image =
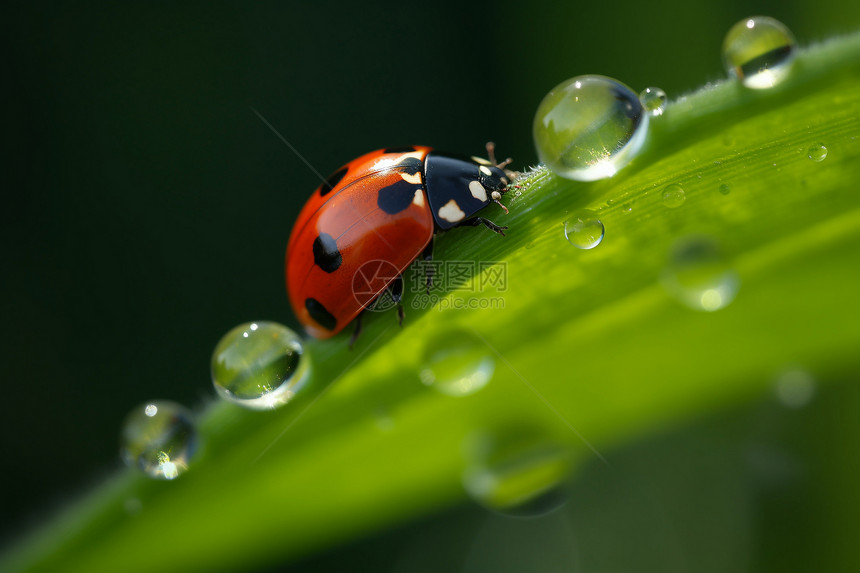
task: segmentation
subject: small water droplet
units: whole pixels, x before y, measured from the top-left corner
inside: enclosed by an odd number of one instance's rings
[[[493,511],[515,517],[536,517],[550,512],[562,506],[567,500],[566,484],[572,468],[572,455],[569,449],[538,429],[517,427],[495,435],[474,436],[466,448],[469,462],[463,476],[464,489],[479,504]]]
[[[685,192],[681,186],[677,184],[670,184],[664,188],[662,195],[664,205],[670,208],[676,208],[681,206],[685,202],[686,198]]]
[[[495,368],[495,362],[487,345],[471,333],[457,330],[444,332],[440,335],[430,337],[425,349],[422,368],[419,373],[420,380],[425,384],[445,395],[458,397],[473,394],[483,388],[492,378]]]
[[[808,158],[816,162],[820,162],[824,160],[827,156],[828,151],[827,147],[820,143],[816,143],[809,147],[807,154]]]
[[[657,87],[648,87],[640,93],[639,98],[642,107],[654,117],[662,115],[665,109],[667,101],[667,96],[664,90]]]
[[[639,99],[630,88],[614,79],[597,75],[585,75],[566,80],[551,90],[539,105],[533,124],[533,135],[539,159],[561,177],[583,181],[590,181],[611,177],[634,158],[645,139],[649,115],[644,113]]]
[[[813,399],[816,389],[815,379],[806,371],[798,369],[794,369],[783,372],[776,381],[774,389],[778,400],[786,407],[796,409],[806,406]]]
[[[219,396],[250,409],[273,409],[286,403],[302,388],[308,377],[308,360],[303,355],[303,347],[298,334],[278,323],[261,321],[242,324],[229,331],[218,343],[213,352],[211,363],[211,377]]]
[[[728,31],[723,43],[723,62],[729,74],[740,79],[744,86],[754,89],[763,89],[773,87],[787,76],[797,52],[796,42],[790,30],[782,23],[772,18],[764,16],[757,16],[741,20]]]
[[[668,292],[688,307],[703,311],[714,311],[724,308],[735,298],[739,287],[739,279],[715,241],[706,237],[691,237],[678,242],[673,249],[670,261],[662,276],[662,283]]]
[[[722,184],[721,184],[719,188],[719,192],[724,195],[728,195],[730,192],[730,187],[728,184],[724,183]]]
[[[592,249],[601,243],[605,234],[605,228],[602,222],[598,218],[595,212],[588,210],[582,210],[577,212],[564,223],[564,231],[565,237],[570,244],[580,249],[586,250]]]
[[[126,465],[140,470],[153,478],[172,480],[185,471],[197,448],[197,437],[190,412],[179,404],[168,401],[157,401],[141,405],[132,410],[126,418],[121,431],[121,456]]]

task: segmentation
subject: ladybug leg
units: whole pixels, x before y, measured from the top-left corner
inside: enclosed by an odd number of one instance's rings
[[[501,162],[497,161],[495,154],[495,142],[486,142],[486,149],[488,158],[492,164],[501,169],[503,169],[513,161],[510,157]]]
[[[429,296],[433,281],[433,277],[435,273],[435,269],[431,265],[427,264],[424,267],[426,280],[426,291]],[[422,254],[423,260],[428,264],[433,259],[433,250],[434,242],[432,238],[430,242],[425,248]]]
[[[350,338],[349,347],[351,350],[362,330],[362,320],[364,312],[358,314],[355,320],[355,324],[353,332]]]
[[[456,226],[476,226],[483,225],[489,229],[505,237],[504,229],[505,230],[509,228],[506,226],[500,226],[487,219],[480,217],[473,217],[465,220]]]
[[[393,302],[397,305],[397,311],[399,324],[401,327],[404,317],[404,311],[401,303],[403,291],[403,282],[402,275],[399,275],[386,289]]]

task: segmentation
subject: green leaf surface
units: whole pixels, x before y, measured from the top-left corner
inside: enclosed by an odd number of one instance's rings
[[[708,86],[671,104],[664,115],[652,121],[646,146],[633,163],[611,179],[586,184],[561,180],[540,167],[528,173],[507,200],[510,216],[491,206],[486,216],[510,228],[504,239],[484,229],[455,229],[439,239],[435,257],[441,261],[476,261],[506,272],[504,288],[479,271],[463,286],[444,293],[432,309],[422,293],[405,296],[406,322],[399,329],[393,312],[371,315],[354,349],[348,349],[349,333],[306,344],[313,371],[308,387],[291,403],[275,412],[251,412],[227,403],[211,403],[199,417],[203,447],[188,473],[173,482],[156,482],[123,470],[8,551],[0,563],[2,571],[193,571],[238,570],[300,556],[464,501],[461,476],[469,461],[467,444],[475,434],[505,432],[520,426],[535,427],[571,449],[579,459],[610,458],[612,449],[641,435],[760,397],[781,369],[798,364],[827,378],[858,369],[860,340],[860,95],[860,34],[803,50],[788,80],[774,89],[752,92],[731,81]],[[714,312],[696,311],[681,303],[667,282],[673,248],[702,236],[720,248],[740,287],[733,302]],[[420,383],[429,354],[442,343],[464,336],[478,342],[494,373],[485,388],[467,397],[450,397]],[[607,230],[603,242],[591,251],[574,248],[564,238],[564,222],[583,208],[595,211]],[[676,209],[663,204],[663,189],[672,183],[682,186],[686,200]],[[809,148],[824,145],[828,152],[821,162],[809,158]],[[495,304],[493,308],[452,308]]]

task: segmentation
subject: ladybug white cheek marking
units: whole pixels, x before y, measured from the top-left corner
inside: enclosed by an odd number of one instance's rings
[[[480,172],[487,176],[491,176],[492,175],[492,171],[487,166],[483,165],[482,164],[479,168]]]
[[[441,219],[454,223],[460,221],[465,217],[465,213],[461,210],[455,200],[453,198],[438,210],[438,214]]]
[[[425,203],[424,200],[424,196],[423,191],[419,189],[415,191],[414,197],[412,203],[419,207],[424,207]]]
[[[421,174],[418,172],[411,174],[405,172],[400,174],[402,179],[408,183],[420,185],[422,182],[421,178]]]
[[[471,181],[469,184],[469,189],[471,194],[474,198],[479,200],[483,202],[487,202],[487,195],[486,190],[480,182],[476,181]]]
[[[488,166],[493,164],[488,160],[487,159],[475,156],[472,156],[471,159],[477,163],[481,165],[483,165]]]

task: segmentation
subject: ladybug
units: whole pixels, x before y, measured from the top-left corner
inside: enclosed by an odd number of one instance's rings
[[[400,300],[403,290],[401,274],[418,258],[431,259],[434,234],[459,226],[484,226],[503,235],[506,228],[474,214],[494,202],[507,212],[500,199],[516,173],[503,169],[511,160],[496,164],[492,144],[487,144],[489,159],[448,154],[423,146],[396,147],[373,151],[351,161],[333,173],[316,189],[299,214],[287,246],[285,272],[287,289],[294,312],[309,334],[321,340],[333,336],[358,317],[350,345],[360,333],[362,311],[370,306],[386,290],[397,305],[400,322],[404,319]],[[428,274],[428,289],[433,277]]]

